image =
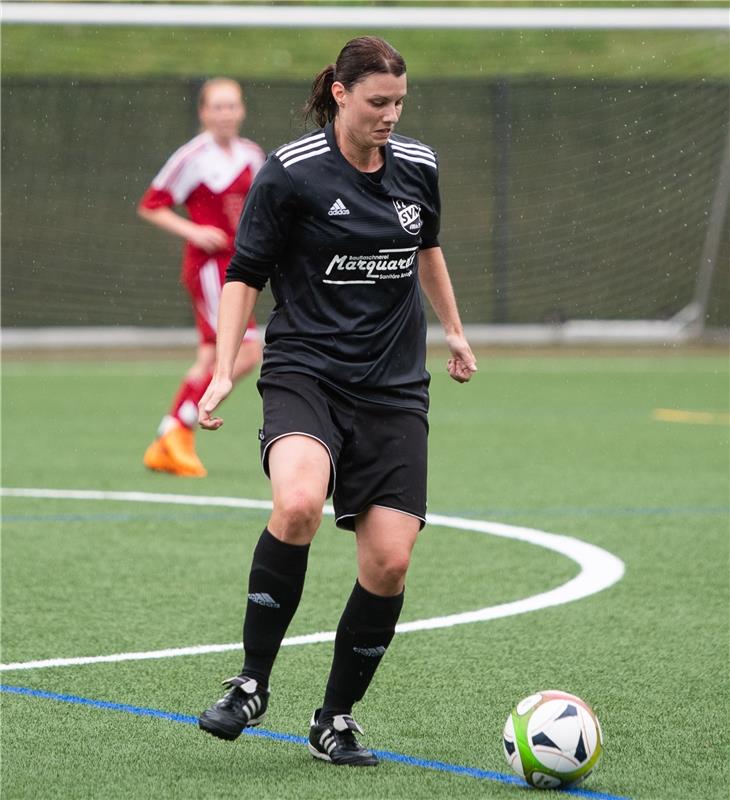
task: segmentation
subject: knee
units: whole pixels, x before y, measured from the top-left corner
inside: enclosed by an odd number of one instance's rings
[[[384,578],[392,586],[400,586],[405,582],[405,578],[410,564],[410,554],[406,553],[392,554],[387,560],[386,558],[383,568],[383,574]]]
[[[403,588],[410,563],[410,552],[394,552],[383,555],[371,562],[368,577],[368,583],[377,588],[375,593],[386,596],[399,593]]]
[[[297,542],[303,539],[310,540],[314,535],[321,522],[324,500],[317,493],[304,489],[294,489],[287,492],[275,502],[272,518],[276,531],[284,541]]]

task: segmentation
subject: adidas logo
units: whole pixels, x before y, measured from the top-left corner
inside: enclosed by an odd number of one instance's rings
[[[368,657],[377,658],[382,657],[385,653],[387,649],[383,646],[378,646],[374,647],[363,648],[357,647],[353,647],[352,650],[357,654]]]
[[[273,599],[268,593],[250,593],[247,598],[254,603],[265,607],[274,608],[280,608],[280,604]]]
[[[338,216],[349,215],[350,213],[349,209],[346,207],[340,198],[337,198],[329,210],[328,213],[329,216]]]

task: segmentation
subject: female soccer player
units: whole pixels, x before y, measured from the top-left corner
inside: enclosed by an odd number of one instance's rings
[[[273,512],[254,551],[243,632],[245,659],[241,674],[227,681],[227,694],[200,717],[200,727],[219,738],[236,739],[244,727],[259,724],[268,705],[270,672],[282,640],[300,600],[310,544],[320,523],[325,499],[332,491],[337,526],[356,532],[358,577],[337,628],[332,665],[322,706],[313,713],[308,746],[314,757],[337,764],[375,766],[377,757],[354,737],[362,731],[352,716],[352,704],[362,699],[394,634],[403,603],[405,576],[418,531],[425,525],[428,385],[424,315],[420,285],[443,325],[451,355],[446,369],[457,382],[469,381],[477,366],[463,331],[438,236],[440,208],[435,151],[415,140],[394,134],[406,93],[405,63],[399,53],[381,39],[363,36],[347,43],[336,61],[315,78],[307,109],[322,128],[278,149],[268,158],[249,195],[237,233],[236,249],[222,294],[215,375],[200,403],[200,425],[216,430],[223,422],[212,413],[231,390],[235,355],[242,330],[266,281],[270,279],[276,305],[269,322],[259,388],[263,398],[264,425],[260,435],[263,467],[272,482]]]
[[[215,329],[222,283],[232,254],[236,228],[244,202],[254,178],[264,161],[263,151],[254,142],[239,137],[239,130],[246,116],[241,86],[228,78],[216,78],[206,82],[200,90],[198,110],[203,132],[175,152],[155,178],[139,204],[138,213],[144,219],[186,241],[183,263],[182,280],[192,299],[199,339],[196,360],[187,372],[174,398],[170,412],[162,420],[156,438],[144,454],[144,465],[150,469],[185,476],[205,477],[206,471],[195,451],[194,432],[198,419],[198,403],[210,381],[215,360]],[[259,362],[261,350],[254,321],[252,317],[243,339],[239,344],[231,376],[234,381],[251,371]],[[176,205],[186,205],[188,220],[171,209]]]

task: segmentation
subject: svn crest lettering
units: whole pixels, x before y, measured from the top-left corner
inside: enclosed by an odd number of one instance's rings
[[[393,203],[397,213],[401,226],[410,234],[415,235],[419,233],[423,223],[421,217],[421,206],[416,203],[408,203],[398,200],[394,200]]]

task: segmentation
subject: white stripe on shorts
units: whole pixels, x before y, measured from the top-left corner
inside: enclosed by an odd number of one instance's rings
[[[396,512],[419,520],[425,526],[427,522],[426,518],[416,514],[400,509],[379,504],[374,503],[367,506],[366,508],[359,512],[342,514],[336,517],[336,524],[345,519],[349,518],[353,518],[373,507],[381,508],[387,510]]]
[[[336,465],[331,451],[328,445],[320,438],[310,433],[299,431],[289,431],[274,438],[266,444],[261,455],[261,466],[268,478],[269,476],[265,466],[269,448],[277,441],[286,437],[296,435],[308,437],[318,442],[324,447],[328,454],[332,473],[332,482],[333,492],[336,481]]]
[[[216,259],[210,259],[200,268],[199,277],[203,298],[203,305],[202,312],[211,328],[215,331],[217,326],[217,320],[220,301],[221,287],[220,274],[217,261]]]

